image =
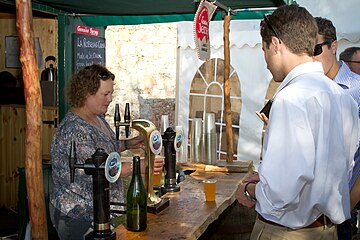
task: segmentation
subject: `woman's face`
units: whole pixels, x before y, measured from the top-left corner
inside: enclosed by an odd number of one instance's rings
[[[93,95],[89,95],[86,100],[85,103],[85,107],[92,113],[96,115],[103,114],[107,112],[108,107],[112,100],[113,87],[114,83],[113,80],[109,79],[107,80],[100,80],[100,86],[97,92]]]

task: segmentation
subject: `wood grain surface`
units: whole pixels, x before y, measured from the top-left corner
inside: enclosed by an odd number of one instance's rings
[[[179,184],[180,188],[180,192],[174,193],[168,193],[162,197],[170,198],[170,206],[157,215],[148,213],[147,229],[142,232],[133,232],[127,231],[125,225],[121,224],[115,228],[117,239],[125,239],[129,240],[138,239],[198,239],[204,232],[210,224],[218,218],[223,211],[235,201],[235,193],[239,183],[246,173],[235,173],[213,172],[196,171],[190,175],[187,175],[185,180]],[[202,179],[213,178],[217,180],[216,198],[215,202],[206,202],[203,190],[203,186]]]

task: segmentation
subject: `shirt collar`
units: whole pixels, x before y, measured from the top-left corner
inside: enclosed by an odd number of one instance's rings
[[[333,80],[337,83],[341,85],[343,85],[350,89],[351,85],[351,73],[352,73],[350,69],[344,61],[340,60],[340,64],[341,66],[338,72]]]
[[[321,62],[307,62],[297,66],[290,71],[281,83],[276,92],[275,95],[290,83],[292,80],[300,75],[312,72],[319,72],[324,74],[324,71]]]

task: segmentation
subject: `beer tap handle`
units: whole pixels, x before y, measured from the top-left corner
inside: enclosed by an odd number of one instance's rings
[[[76,152],[75,141],[71,141],[71,144],[69,158],[70,175],[70,182],[72,183],[74,182],[75,170],[75,165],[77,161],[76,156]]]
[[[119,108],[119,104],[116,104],[115,107],[114,122],[115,127],[116,131],[116,140],[119,140],[120,130],[120,124],[121,118]]]
[[[129,123],[129,125],[131,120],[130,109],[130,105],[131,104],[127,103],[126,102],[125,111],[124,117],[125,123]],[[125,133],[127,139],[129,136],[130,131],[130,127],[131,126],[127,125],[125,127]]]

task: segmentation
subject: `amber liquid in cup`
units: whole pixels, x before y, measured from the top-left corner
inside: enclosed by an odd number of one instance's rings
[[[161,181],[163,177],[164,174],[163,173],[164,167],[163,167],[160,173],[160,174],[157,175],[153,174],[153,185],[156,186],[161,186]],[[158,155],[157,154],[156,159],[161,159],[165,160],[165,157],[160,155]]]
[[[215,201],[216,185],[216,180],[214,179],[203,180],[204,188],[204,189],[206,200],[207,201]]]
[[[161,185],[162,173],[162,171],[160,174],[156,175],[154,173],[154,186],[160,186]]]

